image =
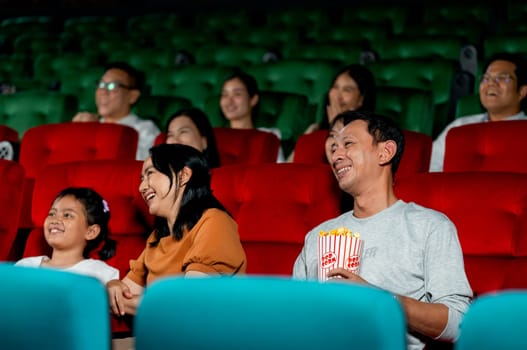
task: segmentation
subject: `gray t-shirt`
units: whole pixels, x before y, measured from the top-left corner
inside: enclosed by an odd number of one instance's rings
[[[359,275],[371,284],[396,294],[411,297],[421,301],[445,304],[449,309],[449,317],[448,324],[438,339],[452,341],[457,338],[461,319],[468,307],[472,297],[472,291],[465,273],[462,253],[455,226],[444,214],[415,204],[398,200],[394,205],[368,218],[356,218],[351,211],[321,224],[310,231],[305,238],[305,244],[294,265],[293,278],[314,280],[318,279],[318,242],[319,232],[344,227],[359,235],[364,241]],[[410,333],[408,337],[408,349],[423,349],[425,344],[421,339]]]

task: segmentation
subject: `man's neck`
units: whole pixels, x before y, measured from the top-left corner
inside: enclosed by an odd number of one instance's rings
[[[493,111],[488,111],[489,119],[491,121],[499,121],[504,120],[519,113],[520,113],[520,109],[513,109],[513,110]]]
[[[353,213],[356,218],[364,218],[372,216],[380,212],[394,204],[398,199],[393,190],[393,181],[388,180],[386,184],[375,184],[354,197]]]

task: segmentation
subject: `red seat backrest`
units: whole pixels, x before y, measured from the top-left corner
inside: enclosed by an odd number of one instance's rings
[[[327,163],[327,160],[325,152],[325,144],[328,134],[328,130],[318,130],[308,134],[303,134],[299,136],[296,142],[294,149],[293,163]]]
[[[403,130],[405,137],[405,149],[397,173],[398,176],[419,172],[428,172],[429,166],[433,139],[428,135],[416,131]],[[293,162],[298,163],[327,163],[327,159],[325,153],[325,142],[328,134],[328,130],[318,130],[309,134],[304,134],[299,137],[295,146],[295,150]]]
[[[17,258],[9,255],[17,234],[18,222],[22,205],[22,194],[24,175],[24,170],[22,166],[16,162],[4,159],[0,159],[0,175],[1,173],[0,190],[0,261],[13,260]]]
[[[8,126],[4,125],[0,125],[0,141],[9,141],[14,143],[18,143],[19,141],[19,136],[18,131]]]
[[[214,132],[221,163],[222,165],[241,164],[274,163],[277,159],[280,146],[280,140],[275,134],[255,129],[238,129],[215,127]]]
[[[323,221],[339,215],[340,189],[328,165],[320,164],[267,163],[263,164],[223,166],[212,170],[212,187],[215,195],[233,216],[238,224],[240,237],[248,259],[247,272],[253,274],[268,274],[291,275],[294,262],[301,250],[307,232]]]
[[[138,134],[136,130],[125,125],[109,123],[76,123],[66,122],[41,125],[31,128],[24,133],[21,143],[19,161],[23,166],[26,172],[26,182],[24,192],[23,208],[20,227],[30,228],[34,225],[31,219],[31,200],[35,178],[46,165],[84,160],[107,159],[124,159],[135,160],[138,141]]]
[[[527,219],[527,175],[510,173],[470,172],[424,173],[414,174],[399,178],[395,185],[396,195],[407,201],[413,201],[421,205],[438,210],[448,216],[456,225],[465,260],[465,268],[474,291],[479,294],[499,289],[527,287]]]
[[[527,147],[523,144],[524,138],[527,133],[527,120],[512,120],[506,121],[470,124],[450,129],[446,136],[444,162],[443,168],[445,172],[450,171],[503,171],[527,173]]]
[[[277,136],[272,133],[263,131],[256,129],[237,129],[216,127],[213,128],[221,164],[221,165],[242,164],[252,164],[276,162],[280,145],[280,141]],[[166,133],[162,132],[156,138],[155,145],[166,142]]]
[[[129,160],[92,160],[49,165],[42,169],[36,180],[33,197],[32,218],[36,225],[29,235],[24,253],[24,257],[49,254],[50,250],[43,236],[42,227],[44,220],[57,193],[67,187],[90,187],[102,195],[108,203],[111,215],[109,225],[111,237],[117,241],[116,255],[107,262],[119,269],[123,277],[129,268],[129,260],[137,258],[145,246],[146,238],[150,233],[153,222],[152,216],[148,213],[148,209],[138,190],[142,165],[143,161]]]

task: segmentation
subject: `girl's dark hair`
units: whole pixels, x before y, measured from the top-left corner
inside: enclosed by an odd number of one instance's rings
[[[247,89],[249,97],[251,98],[256,95],[259,95],[259,89],[258,84],[256,80],[253,76],[242,70],[236,67],[223,81],[222,87],[227,81],[235,79],[239,79]],[[253,107],[251,116],[254,123],[257,118],[259,110],[259,102]],[[225,118],[223,114],[220,108],[221,115]]]
[[[193,107],[188,108],[184,108],[177,111],[169,118],[165,128],[165,132],[168,132],[168,127],[173,120],[179,117],[185,116],[192,120],[200,133],[203,136],[207,139],[207,148],[203,152],[210,168],[216,168],[220,166],[220,159],[213,128],[207,116],[201,109]]]
[[[336,116],[330,125],[331,129],[337,122],[341,122],[345,126],[356,120],[364,120],[368,125],[368,132],[373,138],[375,144],[386,141],[392,140],[396,143],[397,147],[396,153],[392,158],[390,162],[392,166],[392,176],[394,176],[397,170],[404,151],[405,143],[404,133],[394,120],[388,117],[367,111],[346,111]]]
[[[371,71],[366,66],[359,64],[350,64],[340,69],[335,75],[330,86],[332,86],[341,74],[346,73],[356,82],[361,95],[363,96],[363,105],[356,110],[374,112],[376,107],[376,86],[374,77]],[[320,125],[320,129],[329,129],[329,122],[324,108],[324,115]],[[325,100],[325,106],[329,105],[329,97],[326,93]]]
[[[58,193],[54,201],[61,199],[67,196],[72,196],[82,204],[84,208],[84,212],[87,220],[88,225],[98,224],[100,228],[100,233],[96,238],[87,241],[87,244],[83,252],[84,258],[89,258],[93,250],[97,249],[103,242],[103,245],[97,254],[101,260],[107,260],[115,255],[116,243],[115,241],[109,238],[109,230],[108,225],[110,217],[110,213],[108,205],[101,195],[91,188],[79,187],[68,187]]]
[[[179,187],[179,179],[178,174],[184,167],[188,167],[192,171],[192,175],[186,184],[183,194],[180,209],[172,230],[169,229],[167,219],[158,216],[155,221],[154,230],[155,240],[149,244],[155,247],[163,237],[170,235],[171,230],[175,240],[181,240],[185,229],[190,231],[202,216],[205,210],[212,208],[216,208],[227,212],[223,206],[214,196],[210,187],[211,181],[210,171],[206,160],[203,154],[194,148],[186,145],[178,144],[160,144],[149,149],[154,168],[168,177],[170,181],[170,189],[173,186]]]

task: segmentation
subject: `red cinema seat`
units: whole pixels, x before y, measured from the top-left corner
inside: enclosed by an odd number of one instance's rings
[[[0,141],[9,141],[14,143],[18,143],[19,141],[19,136],[18,131],[8,126],[4,125],[0,125]]]
[[[221,164],[222,165],[243,164],[271,163],[276,162],[280,145],[280,141],[277,136],[269,132],[262,131],[257,129],[237,129],[216,127],[213,128]],[[154,143],[155,145],[166,142],[166,133],[162,132],[156,138]]]
[[[443,171],[447,172],[454,171],[502,171],[527,173],[527,148],[523,143],[525,135],[527,135],[527,120],[522,120],[505,121],[471,124],[453,128],[447,133],[445,144],[445,150]]]
[[[166,142],[167,135],[166,132],[162,132],[158,134],[154,141],[154,145],[157,145],[162,144]]]
[[[272,133],[263,131],[256,129],[238,129],[215,127],[214,132],[221,163],[222,165],[241,164],[275,163],[277,159],[280,146],[280,141],[277,136]]]
[[[0,261],[16,260],[10,254],[13,245],[17,236],[18,224],[18,220],[20,215],[22,204],[22,194],[24,175],[24,170],[22,166],[16,162],[4,159],[0,159],[0,219]]]
[[[428,135],[416,131],[403,130],[405,137],[405,149],[398,169],[396,174],[401,176],[418,172],[428,172],[432,146],[432,138]],[[295,150],[293,162],[298,163],[327,163],[327,159],[325,153],[325,142],[328,134],[328,130],[319,130],[309,134],[304,134],[299,137],[295,146]]]
[[[31,219],[31,202],[34,180],[44,167],[49,164],[53,164],[84,160],[107,159],[124,159],[135,160],[138,140],[138,134],[136,130],[130,127],[118,124],[102,123],[68,123],[47,124],[34,127],[26,131],[22,139],[21,144],[19,161],[23,166],[26,172],[23,205],[20,227],[30,228],[34,225]]]
[[[419,173],[400,178],[395,185],[396,194],[405,201],[412,201],[424,206],[435,209],[447,215],[456,225],[465,260],[465,267],[469,280],[476,295],[509,288],[527,288],[527,216],[527,175],[515,173],[485,172],[444,172],[442,173]]]
[[[327,160],[325,152],[325,144],[328,134],[328,130],[318,130],[308,134],[303,134],[299,136],[296,142],[294,149],[293,163],[306,163],[308,164],[327,163]]]
[[[223,166],[212,170],[212,187],[215,195],[233,216],[238,225],[241,240],[248,258],[247,274],[291,275],[294,262],[303,247],[305,236],[309,230],[324,221],[339,215],[340,190],[328,165],[319,164],[264,163],[266,164],[237,165]]]

